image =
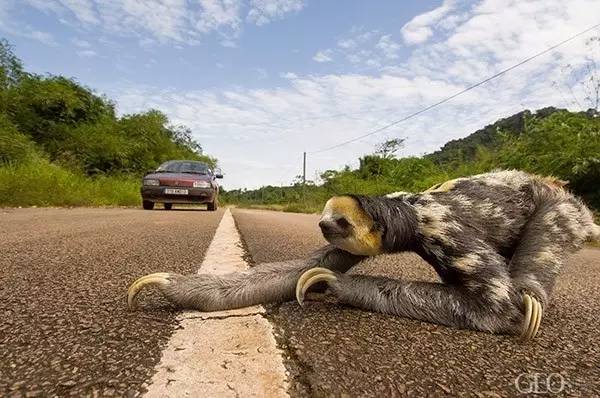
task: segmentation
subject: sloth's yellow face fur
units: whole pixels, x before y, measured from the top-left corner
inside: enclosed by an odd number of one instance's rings
[[[371,216],[361,208],[359,204],[354,198],[347,196],[339,196],[332,198],[327,202],[323,211],[319,225],[320,225],[326,240],[337,247],[356,255],[365,255],[372,256],[382,253],[382,234],[374,228],[374,222]]]

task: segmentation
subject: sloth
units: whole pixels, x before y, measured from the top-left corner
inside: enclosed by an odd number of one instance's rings
[[[578,199],[566,190],[564,181],[513,170],[505,170],[456,179],[439,184],[421,193],[398,192],[384,196],[343,195],[331,198],[326,204],[318,225],[329,244],[305,259],[261,264],[248,270],[225,275],[156,273],[141,277],[128,290],[128,306],[135,309],[137,293],[146,286],[156,286],[166,298],[178,307],[206,311],[226,310],[260,304],[284,302],[296,299],[302,305],[308,290],[332,294],[339,303],[363,309],[459,328],[495,333],[520,335],[524,342],[533,339],[537,334],[557,276],[569,255],[579,249],[586,240],[600,238],[600,227],[594,223],[591,211]],[[378,276],[345,274],[366,258],[384,253],[395,253],[413,250],[433,267],[439,276],[440,282],[408,281]]]

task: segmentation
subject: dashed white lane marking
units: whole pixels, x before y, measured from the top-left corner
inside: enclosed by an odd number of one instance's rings
[[[189,311],[182,314],[180,318],[180,327],[175,331],[163,353],[156,372],[147,388],[146,397],[287,397],[287,380],[280,350],[276,346],[272,325],[260,314],[264,312],[262,305],[243,309],[208,313]],[[243,251],[240,238],[231,213],[228,208],[224,214],[198,273],[222,274],[246,269],[248,265],[243,259]]]

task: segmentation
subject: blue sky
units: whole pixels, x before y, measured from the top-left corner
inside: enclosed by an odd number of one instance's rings
[[[116,0],[111,2],[90,0],[3,0],[0,4],[0,35],[10,40],[29,71],[70,76],[115,100],[120,114],[154,108],[164,111],[174,123],[189,125],[207,153],[218,157],[226,174],[224,185],[228,188],[287,183],[301,171],[302,150],[313,151],[356,137],[448,96],[587,27],[599,23],[600,3],[596,0],[575,0],[383,1],[281,0]],[[586,108],[582,69],[592,59],[599,60],[598,48],[586,47],[586,39],[600,33],[596,31],[528,64],[514,72],[452,101],[433,111],[384,132],[331,151],[309,155],[308,176],[312,178],[321,171],[356,163],[358,156],[371,152],[376,143],[395,136],[408,139],[401,155],[419,155],[437,149],[448,140],[464,136],[489,123],[527,107],[534,108],[551,105],[577,109]]]
[[[240,28],[224,27],[222,32],[215,29],[195,37],[167,38],[167,29],[138,28],[119,32],[91,23],[81,23],[67,7],[58,8],[59,12],[14,3],[9,9],[15,25],[26,25],[37,31],[49,34],[47,40],[33,40],[25,35],[12,34],[10,38],[31,69],[39,73],[53,72],[73,76],[95,87],[105,86],[118,79],[134,81],[139,84],[165,86],[187,90],[215,88],[237,85],[248,87],[274,87],[283,83],[280,71],[294,71],[299,74],[349,73],[348,65],[331,62],[314,62],[313,56],[325,47],[332,47],[345,37],[351,38],[351,32],[392,31],[409,20],[414,15],[435,7],[437,3],[427,1],[404,4],[400,2],[383,2],[377,7],[365,7],[363,1],[346,1],[343,6],[333,1],[314,1],[308,4],[294,0],[287,3],[297,4],[298,10],[294,9],[274,20],[259,26],[249,21],[240,21]],[[251,11],[247,6],[240,14],[240,19]],[[202,5],[188,7],[200,11]],[[350,68],[355,72],[360,72],[360,68]]]

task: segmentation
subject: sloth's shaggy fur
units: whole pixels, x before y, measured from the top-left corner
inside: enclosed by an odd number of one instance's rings
[[[546,307],[556,278],[568,255],[579,249],[586,239],[600,237],[600,227],[594,224],[591,213],[582,202],[565,190],[563,181],[516,171],[499,171],[445,182],[420,193],[399,192],[380,197],[349,195],[331,198],[326,205],[319,224],[325,237],[331,243],[307,259],[258,265],[250,270],[223,276],[161,274],[160,284],[154,279],[146,284],[156,284],[170,301],[182,307],[211,311],[293,299],[298,278],[310,268],[321,267],[334,271],[328,280],[330,289],[342,303],[366,309],[452,326],[498,333],[516,333],[527,317],[523,299],[525,294],[536,299],[542,308]],[[367,256],[413,250],[434,267],[442,283],[413,282],[370,276],[344,274]],[[133,299],[144,283],[133,289]]]

